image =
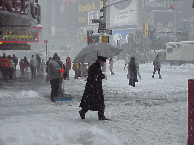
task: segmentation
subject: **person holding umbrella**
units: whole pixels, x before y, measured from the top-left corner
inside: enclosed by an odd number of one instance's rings
[[[81,119],[85,119],[85,113],[89,110],[94,111],[98,111],[98,116],[99,120],[108,120],[104,115],[105,106],[104,102],[104,98],[102,86],[102,79],[106,78],[104,77],[106,76],[102,73],[101,66],[103,66],[106,61],[107,58],[106,57],[98,56],[97,61],[90,66],[89,68],[87,81],[83,95],[81,101],[79,108],[80,107],[82,108],[79,112]]]

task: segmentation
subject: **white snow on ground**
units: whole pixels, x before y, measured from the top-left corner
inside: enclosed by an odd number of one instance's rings
[[[169,145],[183,145],[187,144],[187,101],[188,79],[194,79],[194,65],[190,64],[179,66],[170,66],[167,64],[163,64],[161,69],[162,79],[159,79],[157,73],[154,79],[151,78],[153,69],[152,63],[140,64],[140,71],[142,78],[137,84],[135,88],[128,85],[127,74],[127,69],[123,69],[124,65],[124,61],[114,61],[114,70],[115,76],[110,76],[108,61],[107,64],[107,80],[103,80],[103,87],[106,107],[105,116],[111,119],[110,121],[98,121],[97,112],[87,111],[85,120],[81,120],[78,111],[80,110],[79,105],[86,82],[84,78],[79,78],[79,80],[74,80],[74,71],[70,70],[70,80],[65,80],[65,93],[73,95],[73,102],[52,103],[49,99],[51,89],[49,83],[42,83],[45,85],[39,85],[32,87],[33,82],[24,82],[24,87],[20,81],[16,86],[2,85],[0,87],[0,145],[76,145]]]

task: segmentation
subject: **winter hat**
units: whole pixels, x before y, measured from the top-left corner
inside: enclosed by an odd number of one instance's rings
[[[102,61],[106,62],[107,57],[99,56],[98,55],[98,59],[102,60]]]

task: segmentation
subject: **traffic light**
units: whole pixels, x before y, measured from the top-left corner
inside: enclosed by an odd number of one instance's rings
[[[102,42],[109,43],[109,36],[102,36]]]
[[[92,43],[99,43],[99,35],[92,35]]]

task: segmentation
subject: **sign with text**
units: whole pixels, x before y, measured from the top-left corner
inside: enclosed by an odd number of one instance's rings
[[[136,20],[137,14],[137,4],[136,0],[131,0],[133,1],[122,2],[120,6],[119,4],[120,7],[115,6],[111,6],[110,9],[110,25],[111,27],[116,26],[133,25],[137,25],[137,18]],[[123,7],[125,3],[128,3],[124,6],[126,7]]]
[[[93,21],[94,19],[98,19],[98,11],[96,10],[92,11],[89,11],[88,14],[88,25],[95,25]]]
[[[4,44],[0,45],[0,50],[30,50],[30,45],[24,44]]]
[[[110,35],[112,35],[112,30],[106,29],[98,29],[98,33],[106,33]]]
[[[0,38],[0,42],[15,42],[19,43],[17,42],[25,43],[23,42],[28,43],[26,42],[31,43],[38,43],[39,41],[39,33],[37,32],[8,32],[4,31]]]

